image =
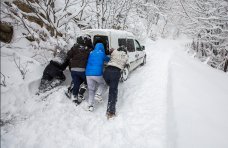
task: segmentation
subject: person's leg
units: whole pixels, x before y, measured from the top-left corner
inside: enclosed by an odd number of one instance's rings
[[[59,71],[54,74],[57,74],[53,76],[53,79],[51,83],[51,87],[54,88],[62,84],[66,79],[66,78],[62,71]]]
[[[102,100],[102,94],[105,92],[106,88],[106,83],[103,77],[104,76],[98,76],[96,79],[97,84],[98,82],[98,87],[96,92],[95,99],[96,100],[100,102],[102,102],[103,98]]]
[[[104,72],[103,77],[107,85],[107,87],[106,85],[107,89],[110,84],[110,77],[112,73],[110,70],[110,68],[106,68]]]
[[[93,106],[94,104],[95,89],[96,87],[96,80],[95,82],[93,76],[88,76],[86,77],[88,86],[89,94],[88,102],[89,106]]]
[[[78,97],[79,98],[82,100],[84,100],[84,95],[86,91],[87,87],[86,76],[85,77],[85,72],[84,72],[81,77],[82,78],[82,82],[83,82],[80,86],[79,90]]]
[[[38,89],[39,89],[39,93],[43,93],[51,89],[51,87],[52,89],[51,84],[53,77],[51,76],[46,72],[44,72],[41,80],[40,85]]]
[[[47,89],[49,86],[50,85],[48,80],[45,79],[41,79],[41,80],[38,90],[39,88],[39,93],[45,93],[43,92],[47,91]]]
[[[96,82],[98,83],[98,89],[96,90],[98,90],[101,95],[105,89],[106,85],[106,83],[103,77],[104,76],[99,76],[96,78]]]
[[[58,71],[56,74],[55,78],[61,80],[61,81],[65,81],[66,79],[65,75],[64,75],[63,71]]]
[[[68,93],[72,94],[73,90],[73,86],[74,86],[73,80],[72,79],[70,86],[68,88]]]
[[[110,73],[111,75],[109,68],[106,68],[104,72],[103,77],[105,81],[108,86],[110,85]]]
[[[111,75],[110,75],[109,96],[107,109],[107,113],[115,115],[116,111],[116,105],[118,93],[118,85],[120,77],[121,76],[120,71],[113,71]]]
[[[54,88],[60,85],[64,82],[63,80],[54,78],[51,82],[50,86],[51,84],[51,88]]]
[[[78,98],[79,98],[83,100],[85,99],[84,96],[85,93],[87,89],[87,85],[83,82],[80,86],[79,93],[78,94]]]
[[[67,92],[65,92],[65,94],[70,100],[72,98],[73,88],[73,86],[74,84],[72,80],[69,87],[68,85]]]
[[[77,71],[72,71],[71,74],[74,85],[73,89],[73,93],[74,97],[77,97],[79,90],[80,84],[82,83],[79,75]]]

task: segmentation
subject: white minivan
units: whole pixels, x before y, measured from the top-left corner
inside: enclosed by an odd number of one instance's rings
[[[83,31],[84,33],[89,35],[94,43],[97,41],[95,40],[102,39],[105,43],[105,49],[108,50],[112,48],[116,49],[123,45],[126,47],[127,47],[129,58],[128,62],[122,73],[121,80],[123,81],[127,80],[129,72],[133,70],[139,66],[139,65],[143,65],[146,63],[146,59],[145,46],[141,46],[139,42],[138,42],[133,34],[129,32],[125,31],[116,30],[112,29],[88,29]]]

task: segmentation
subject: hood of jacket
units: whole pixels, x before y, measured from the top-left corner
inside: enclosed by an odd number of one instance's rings
[[[100,51],[105,52],[104,45],[101,43],[97,43],[95,46],[94,51]]]

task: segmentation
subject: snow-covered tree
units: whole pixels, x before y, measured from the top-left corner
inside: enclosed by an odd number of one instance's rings
[[[175,7],[171,8],[175,11],[175,18],[176,23],[174,22],[178,27],[180,31],[194,38],[193,44],[192,46],[196,53],[197,57],[204,61],[213,67],[224,70],[225,72],[227,59],[228,49],[228,0],[177,0]],[[170,15],[173,17],[174,19],[174,15]]]
[[[158,36],[166,37],[168,36],[170,31],[169,26],[170,22],[168,17],[169,17],[168,15],[170,11],[170,1],[160,0],[140,0],[136,2],[136,9],[132,9],[135,10],[136,13],[134,14],[140,18],[144,25],[146,29],[147,36],[148,36],[151,38],[155,38]]]
[[[134,5],[132,0],[114,0],[116,1],[110,0],[94,0],[96,1],[92,1],[87,8],[88,12],[88,15],[83,16],[88,18],[85,20],[89,20],[91,23],[93,28],[105,28],[122,29],[126,28],[126,20],[131,9],[133,5]]]
[[[6,20],[10,18],[16,20],[18,24],[23,26],[27,32],[23,32],[25,36],[32,41],[36,41],[37,45],[37,48],[46,48],[52,50],[55,55],[56,51],[56,46],[63,48],[73,39],[75,40],[75,38],[80,29],[79,27],[85,27],[85,25],[81,25],[80,18],[83,14],[83,11],[88,4],[88,1],[84,0],[18,0],[11,2],[1,2],[2,7],[1,11],[4,16],[2,20],[6,19]]]

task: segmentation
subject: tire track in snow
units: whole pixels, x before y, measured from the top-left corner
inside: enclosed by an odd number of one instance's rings
[[[166,135],[167,102],[167,87],[168,83],[169,63],[170,59],[172,55],[172,49],[167,49],[167,46],[161,46],[165,43],[158,42],[157,44],[150,46],[146,46],[147,52],[147,63],[144,67],[140,67],[130,74],[129,78],[120,88],[118,103],[119,117],[122,117],[125,121],[126,125],[128,125],[128,130],[127,132],[129,136],[128,138],[134,145],[138,145],[139,148],[142,140],[145,144],[140,146],[145,147],[166,147],[167,142]]]

